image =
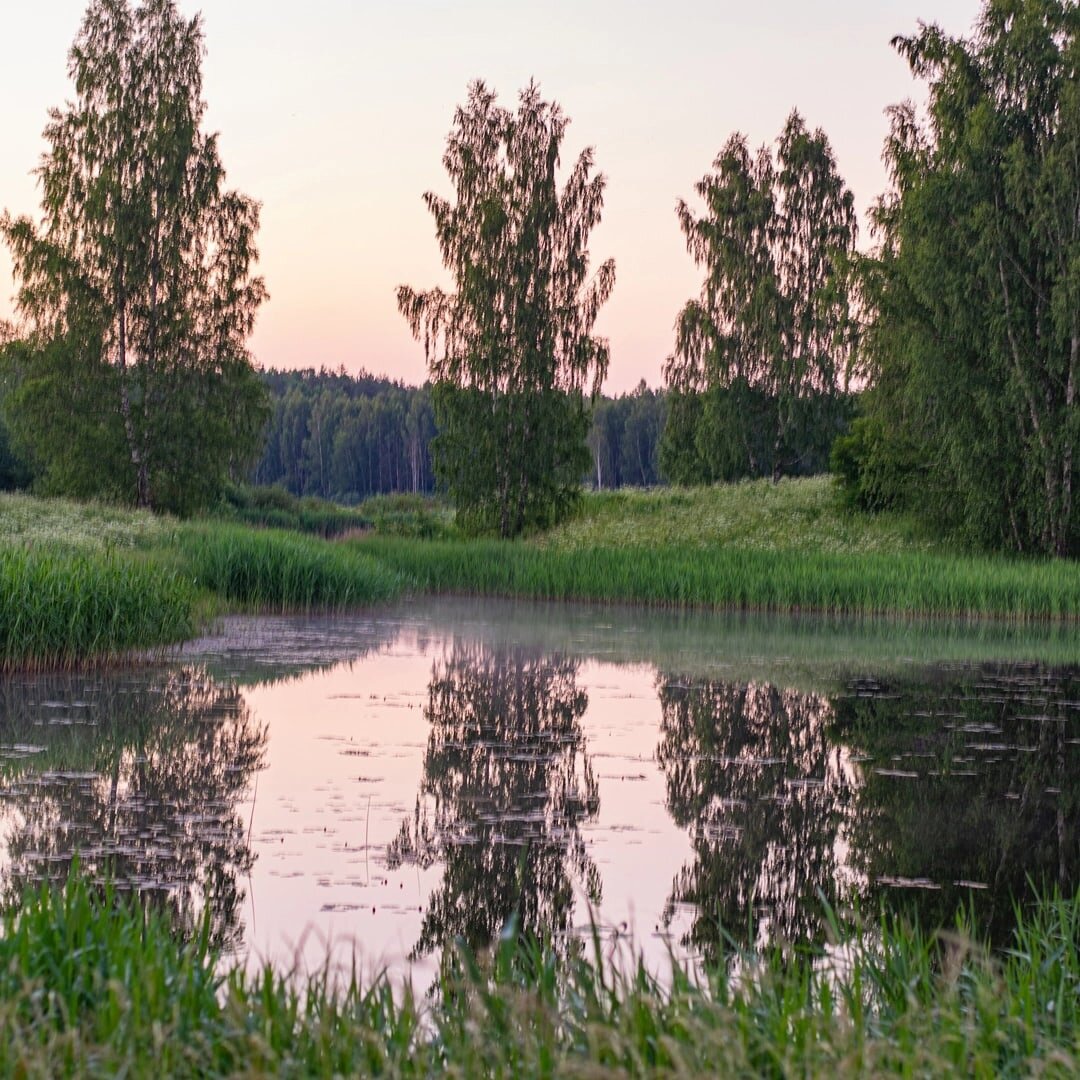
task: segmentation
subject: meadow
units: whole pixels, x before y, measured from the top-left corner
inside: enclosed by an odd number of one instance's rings
[[[830,479],[760,481],[708,488],[586,494],[573,518],[556,528],[512,543],[462,537],[445,503],[412,496],[382,497],[351,511],[279,495],[234,494],[212,517],[187,522],[114,507],[11,495],[0,496],[0,667],[5,669],[113,661],[135,649],[159,649],[188,638],[213,615],[224,611],[340,610],[381,603],[407,593],[622,602],[660,607],[912,617],[989,618],[1029,622],[1080,618],[1080,566],[1073,560],[1024,560],[966,552],[925,534],[907,517],[858,514],[845,509]],[[260,514],[286,528],[256,525]]]
[[[835,923],[832,943],[797,954],[741,955],[731,969],[700,978],[677,967],[659,976],[634,963],[630,948],[614,958],[597,938],[568,960],[509,931],[486,955],[453,954],[430,996],[386,980],[333,979],[326,971],[306,978],[223,963],[203,931],[186,940],[176,938],[163,914],[75,876],[55,889],[44,888],[4,915],[0,935],[0,1073],[21,1076],[337,1076],[341,1075],[543,1077],[574,1075],[767,1077],[837,1075],[1073,1076],[1080,1065],[1080,903],[1047,896],[1019,916],[1011,949],[993,955],[960,916],[953,931],[935,935],[885,917],[847,931]]]

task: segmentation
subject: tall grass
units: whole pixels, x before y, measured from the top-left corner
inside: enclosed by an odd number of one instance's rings
[[[987,556],[955,556],[917,552],[854,556],[809,550],[653,548],[542,548],[522,542],[421,542],[373,537],[356,542],[356,547],[414,582],[419,589],[439,593],[636,602],[671,608],[706,607],[762,611],[809,611],[837,614],[879,614],[953,616],[990,616],[1021,620],[1080,617],[1080,564],[1068,561],[1022,562]]]
[[[962,923],[950,934],[928,934],[888,919],[804,955],[742,956],[738,974],[698,979],[675,967],[658,979],[639,963],[607,961],[597,940],[593,958],[558,959],[550,950],[506,936],[487,957],[460,955],[446,966],[436,997],[426,1002],[380,978],[365,986],[356,977],[338,984],[323,974],[289,978],[267,968],[250,975],[240,965],[224,973],[204,931],[185,943],[171,936],[164,918],[75,877],[61,891],[33,893],[20,911],[5,915],[0,934],[0,1073],[29,1076],[82,1075],[176,1076],[281,1075],[497,1076],[712,1075],[759,1077],[861,1075],[1073,1076],[1080,1064],[1080,901],[1046,898],[1019,919],[1013,947],[1004,955],[991,955]]]
[[[372,522],[368,515],[354,508],[347,508],[320,498],[295,496],[279,486],[257,487],[246,485],[227,485],[220,503],[213,512],[213,517],[253,526],[286,529],[331,538],[353,531],[371,528]]]
[[[47,547],[30,550],[0,547],[0,669],[66,667],[85,662],[113,662],[130,650],[173,644],[191,636],[195,631],[194,590],[181,575],[132,555],[58,552]]]
[[[178,551],[194,582],[231,602],[255,611],[288,611],[358,607],[392,599],[400,593],[403,583],[399,573],[361,553],[315,538],[274,530],[257,530],[220,524],[189,525],[177,533]]]

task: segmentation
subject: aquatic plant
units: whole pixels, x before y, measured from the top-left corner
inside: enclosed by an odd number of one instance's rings
[[[420,590],[441,593],[514,596],[560,600],[626,601],[673,608],[705,607],[763,611],[810,611],[839,614],[990,616],[1021,620],[1080,617],[1080,565],[1066,561],[1023,562],[995,556],[957,556],[918,552],[853,556],[812,550],[776,550],[727,547],[704,550],[682,546],[636,547],[539,548],[526,543],[489,541],[426,542],[372,538],[356,542],[356,548],[405,576]]]
[[[311,537],[275,530],[260,530],[214,523],[185,526],[177,535],[177,550],[196,584],[230,601],[258,611],[272,611],[352,608],[392,599],[402,591],[403,580],[396,571],[346,547]]]
[[[114,662],[131,650],[168,645],[189,638],[196,630],[194,589],[180,574],[137,556],[126,554],[71,553],[46,547],[27,549],[0,546],[0,665],[1,669],[63,667],[89,662]]]

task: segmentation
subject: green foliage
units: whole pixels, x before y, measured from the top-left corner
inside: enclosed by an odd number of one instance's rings
[[[115,662],[132,650],[177,643],[195,634],[194,591],[184,577],[131,554],[74,554],[40,546],[30,549],[0,547],[0,669],[57,668],[90,662],[101,663]]]
[[[853,421],[849,434],[835,439],[830,456],[830,469],[839,480],[847,505],[853,509],[870,512],[914,508],[927,481],[920,457],[920,448],[899,433],[889,433],[877,415],[859,417]]]
[[[262,377],[271,394],[272,407],[262,455],[251,477],[259,485],[281,484],[295,495],[320,497],[351,504],[375,494],[406,491],[430,493],[434,487],[430,445],[436,431],[430,391],[428,387],[412,388],[361,371],[356,377],[340,371],[267,371]]]
[[[348,609],[392,599],[400,593],[403,581],[395,572],[342,545],[274,530],[257,530],[221,524],[187,525],[177,536],[178,548],[196,583],[233,602],[258,611]]]
[[[497,106],[494,94],[480,81],[471,84],[467,105],[458,109],[443,161],[455,189],[455,203],[430,193],[424,198],[435,220],[443,262],[454,278],[455,294],[398,289],[398,304],[414,335],[423,341],[431,369],[438,436],[433,447],[436,469],[454,499],[462,527],[509,536],[557,520],[570,510],[589,462],[584,442],[589,424],[584,396],[596,397],[608,365],[608,345],[590,332],[614,285],[614,263],[606,261],[590,280],[587,236],[600,219],[605,180],[593,172],[592,150],[581,152],[560,192],[556,176],[567,120],[557,105],[543,101],[534,83],[521,92],[517,114]]]
[[[365,501],[360,508],[378,535],[434,539],[447,539],[458,535],[454,511],[443,500],[417,495],[400,494],[375,496]]]
[[[745,1077],[804,1075],[877,1075],[1070,1076],[1077,1070],[1080,1011],[1080,902],[1049,895],[1019,914],[1011,949],[1001,955],[990,952],[961,912],[953,927],[936,932],[883,917],[852,928],[830,915],[836,939],[829,950],[741,955],[739,978],[720,971],[696,978],[676,965],[658,975],[627,951],[605,957],[606,945],[594,934],[591,956],[560,958],[542,944],[511,932],[487,953],[457,952],[428,1005],[383,977],[364,987],[356,977],[338,983],[326,973],[286,978],[267,967],[249,974],[242,966],[226,967],[204,936],[185,944],[170,935],[165,920],[128,898],[73,877],[63,889],[38,891],[4,918],[0,946],[0,1071],[14,1075],[228,1076],[233,1075],[551,1076],[572,1075],[717,1075]]]
[[[172,0],[92,0],[69,56],[75,99],[52,113],[44,133],[47,148],[38,171],[42,194],[42,223],[4,216],[0,228],[11,248],[19,286],[18,305],[31,331],[17,358],[18,382],[7,412],[47,491],[108,497],[184,513],[211,502],[228,473],[246,465],[257,444],[265,415],[264,394],[244,345],[266,290],[253,273],[259,206],[240,194],[224,190],[216,137],[204,133],[201,67],[203,39],[200,19],[183,19]]]
[[[312,497],[298,498],[281,487],[255,487],[227,483],[215,516],[255,526],[269,527],[313,534],[326,538],[336,537],[353,530],[368,528],[372,525],[371,517],[363,511],[345,508],[324,500]]]
[[[686,304],[677,322],[675,352],[665,366],[665,379],[679,403],[673,402],[663,455],[670,478],[681,483],[804,473],[820,467],[846,412],[841,390],[848,386],[855,327],[849,311],[846,264],[853,252],[857,232],[852,197],[839,175],[825,132],[810,132],[794,111],[777,141],[776,161],[767,147],[752,156],[744,135],[733,135],[695,189],[706,205],[700,218],[682,201],[677,210],[689,253],[706,272],[700,297]]]
[[[885,152],[893,186],[873,212],[881,247],[863,266],[864,301],[874,317],[867,336],[879,431],[900,443],[888,456],[904,459],[911,445],[926,473],[919,508],[982,544],[1063,556],[1078,549],[1080,521],[1075,497],[1080,433],[1080,221],[1075,209],[1080,184],[1080,12],[1075,4],[1058,0],[987,0],[970,39],[952,39],[934,25],[893,43],[929,89],[929,117],[924,124],[909,104],[895,107]]]

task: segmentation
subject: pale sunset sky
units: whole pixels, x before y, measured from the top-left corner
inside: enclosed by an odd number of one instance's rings
[[[472,79],[481,77],[510,105],[531,77],[572,119],[562,158],[566,165],[588,144],[608,181],[603,220],[589,244],[594,264],[615,258],[618,283],[597,327],[613,345],[607,393],[628,391],[642,378],[659,386],[678,310],[700,287],[700,274],[686,252],[673,208],[678,198],[687,198],[733,130],[744,131],[755,146],[775,139],[792,107],[826,130],[862,217],[886,183],[880,156],[888,104],[924,96],[888,43],[893,34],[914,32],[920,19],[966,36],[980,9],[980,0],[665,0],[551,0],[545,4],[500,0],[310,0],[302,4],[262,0],[180,0],[184,14],[203,13],[207,51],[204,72],[209,128],[218,131],[228,184],[262,201],[261,266],[272,297],[262,310],[251,347],[261,366],[363,369],[418,384],[426,377],[423,355],[396,309],[395,287],[446,284],[423,191],[453,194],[440,162],[453,111]],[[84,0],[3,1],[0,97],[0,210],[39,215],[35,177],[47,110],[71,97],[65,60],[85,8]],[[0,318],[11,318],[13,286],[7,250],[0,246]]]

